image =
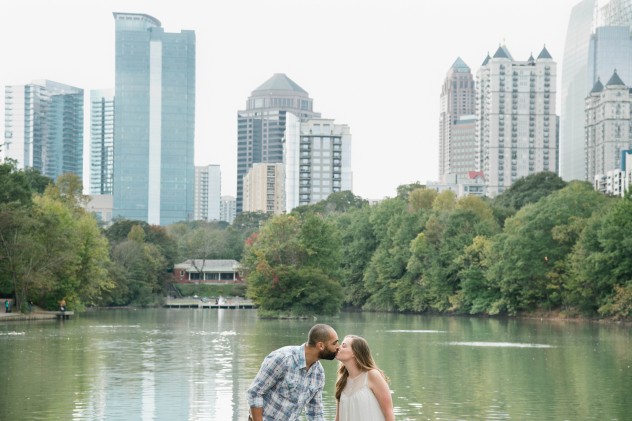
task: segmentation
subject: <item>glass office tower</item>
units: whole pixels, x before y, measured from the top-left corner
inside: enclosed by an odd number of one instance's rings
[[[593,17],[596,0],[583,0],[572,9],[567,31],[563,60],[561,84],[560,150],[560,175],[564,180],[585,179],[584,130],[584,107],[585,99],[593,84],[588,80],[588,54]]]
[[[243,209],[243,178],[254,163],[283,163],[283,139],[285,131],[287,113],[289,112],[297,116],[302,121],[312,118],[317,118],[321,115],[313,111],[313,100],[309,97],[307,92],[284,74],[280,73],[273,75],[270,79],[253,91],[247,102],[247,109],[238,113],[237,185],[236,212],[241,213]]]
[[[572,10],[567,30],[563,62],[561,86],[560,149],[560,176],[566,180],[587,180],[585,137],[585,101],[594,85],[599,79],[603,83],[609,80],[615,69],[624,81],[632,80],[632,41],[630,31],[632,24],[632,0],[582,0]]]
[[[84,90],[49,80],[39,80],[26,85],[5,86],[5,122],[4,143],[1,157],[15,159],[19,168],[33,168],[39,170],[42,174],[55,180],[58,176],[67,173],[73,173],[82,179],[83,157]]]
[[[151,224],[165,225],[193,218],[194,196],[194,135],[195,113],[195,33],[186,29],[178,33],[166,33],[157,19],[144,14],[114,12],[116,38],[114,167],[113,184],[114,206],[114,217],[145,221]]]

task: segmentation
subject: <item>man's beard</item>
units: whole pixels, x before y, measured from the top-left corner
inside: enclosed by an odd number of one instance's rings
[[[327,349],[326,349],[319,352],[319,359],[332,360],[334,359],[337,354],[337,352],[333,352]]]

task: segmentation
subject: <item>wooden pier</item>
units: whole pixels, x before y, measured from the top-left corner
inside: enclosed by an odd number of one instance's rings
[[[255,308],[254,304],[248,300],[237,300],[218,303],[217,304],[213,301],[204,302],[204,301],[192,299],[173,299],[165,301],[164,307],[169,308],[187,308],[210,309],[251,309]]]
[[[74,316],[74,311],[59,311],[57,312],[56,313],[56,318],[60,320],[67,320]]]

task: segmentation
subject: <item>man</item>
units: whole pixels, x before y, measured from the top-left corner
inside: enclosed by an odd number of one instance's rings
[[[319,359],[333,360],[338,351],[339,347],[337,334],[331,326],[324,324],[316,324],[309,331],[307,343],[299,346],[287,346],[271,352],[264,360],[258,373],[247,392],[251,415],[253,421],[292,421],[297,420],[304,409],[308,420],[317,421],[323,421],[322,392],[325,382],[325,374]]]

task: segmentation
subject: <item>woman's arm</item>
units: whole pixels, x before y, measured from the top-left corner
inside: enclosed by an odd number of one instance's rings
[[[395,421],[392,400],[390,389],[383,375],[379,370],[374,369],[369,371],[368,375],[369,379],[369,387],[376,397],[386,421]]]
[[[340,404],[339,400],[336,400],[336,412],[335,421],[339,421],[339,404]]]

